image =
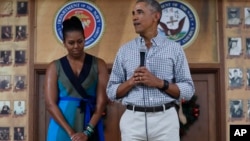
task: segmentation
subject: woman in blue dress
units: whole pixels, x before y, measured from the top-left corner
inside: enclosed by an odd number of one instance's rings
[[[48,129],[47,137],[47,141],[104,141],[104,138],[102,122],[102,114],[105,109],[107,102],[106,88],[108,77],[107,64],[101,59],[84,52],[84,45],[85,41],[84,30],[81,22],[77,17],[73,16],[69,19],[66,19],[63,23],[63,27],[62,31],[63,35],[63,43],[68,52],[67,55],[50,63],[46,71],[44,92],[45,92],[46,107],[51,116]]]

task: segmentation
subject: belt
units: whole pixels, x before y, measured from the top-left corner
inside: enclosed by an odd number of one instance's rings
[[[169,102],[171,103],[167,103],[160,106],[152,107],[140,107],[132,105],[128,105],[125,107],[129,110],[137,111],[142,112],[158,112],[162,111],[167,110],[175,105],[175,103],[173,102]]]

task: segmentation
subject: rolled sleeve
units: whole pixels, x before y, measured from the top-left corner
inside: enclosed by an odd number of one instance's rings
[[[180,99],[190,100],[194,94],[195,90],[193,81],[190,73],[190,69],[184,52],[183,49],[180,49],[176,57],[177,57],[176,60],[175,74],[176,78],[176,84],[178,87],[180,91]]]
[[[178,83],[176,84],[178,87],[180,91],[180,96],[179,98],[181,99],[190,100],[194,94],[195,91],[194,90],[193,83],[191,82],[188,82],[184,83]]]
[[[107,92],[108,98],[112,101],[118,100],[116,98],[116,94],[117,88],[118,88],[120,84],[115,84],[111,81],[110,81],[107,88]]]
[[[119,86],[123,81],[124,83],[125,78],[125,74],[122,66],[122,57],[120,55],[120,49],[117,54],[113,65],[111,74],[109,80],[106,91],[107,93],[108,98],[113,101],[117,100],[116,93],[117,95],[117,90]]]

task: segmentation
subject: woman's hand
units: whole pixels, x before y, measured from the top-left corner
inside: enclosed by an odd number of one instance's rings
[[[88,140],[88,136],[83,133],[84,132],[81,132],[73,134],[70,138],[71,138],[71,141],[87,141]]]

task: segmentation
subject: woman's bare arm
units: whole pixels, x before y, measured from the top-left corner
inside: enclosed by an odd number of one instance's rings
[[[108,71],[106,63],[101,59],[98,59],[98,79],[97,94],[96,92],[97,97],[96,108],[94,113],[92,117],[91,116],[90,124],[93,124],[91,125],[96,126],[97,123],[101,117],[104,110],[105,110],[108,100],[106,92],[106,90],[108,79]]]
[[[57,85],[57,81],[58,77],[57,76],[56,67],[54,62],[53,62],[51,63],[50,63],[46,71],[45,81],[44,83],[44,87],[45,99],[46,107],[48,111],[53,118],[61,127],[65,129],[69,136],[72,136],[75,132],[66,121],[61,112],[57,104],[58,96]]]

